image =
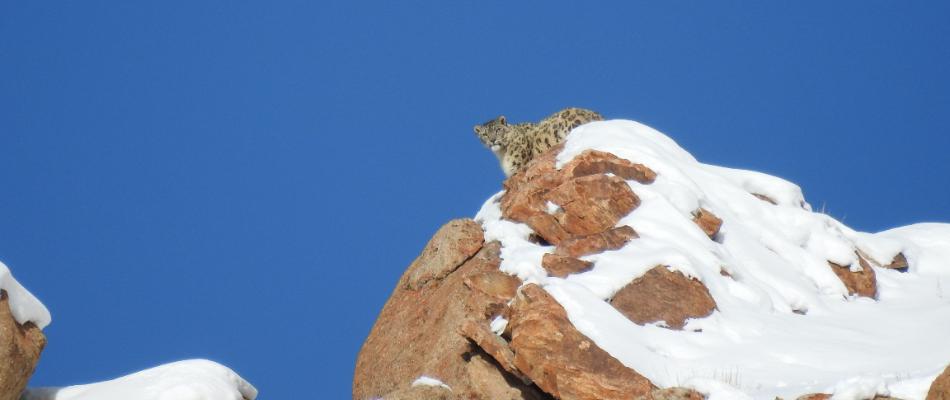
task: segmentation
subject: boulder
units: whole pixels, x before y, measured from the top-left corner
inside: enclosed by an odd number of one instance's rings
[[[500,367],[493,357],[460,332],[468,320],[486,324],[490,319],[504,311],[520,282],[500,272],[500,245],[496,242],[482,244],[481,228],[472,220],[457,220],[443,226],[419,256],[406,271],[385,305],[357,357],[353,386],[353,399],[388,398],[424,398],[405,393],[439,392],[431,396],[448,396],[443,390],[407,387],[421,376],[431,376],[451,387],[452,397],[430,397],[435,398],[546,399],[546,394]],[[501,350],[507,345],[497,343]]]
[[[939,375],[931,385],[927,395],[926,400],[950,400],[950,366],[948,366],[941,375]]]
[[[850,266],[844,266],[828,261],[828,263],[833,271],[847,288],[850,295],[854,295],[872,298],[876,298],[877,294],[876,277],[875,273],[865,258],[858,253],[856,254],[859,261],[860,271],[852,271]]]
[[[593,267],[593,263],[575,258],[571,257],[548,253],[543,255],[542,260],[542,266],[548,273],[551,276],[562,278],[572,274],[588,271]]]
[[[657,266],[618,291],[610,301],[613,306],[633,322],[641,324],[664,321],[669,328],[679,330],[683,328],[688,318],[701,318],[709,315],[716,309],[716,304],[705,286],[698,280],[689,278],[679,272],[673,272],[663,266]]]
[[[718,233],[722,223],[722,220],[706,209],[701,208],[693,213],[694,217],[693,222],[697,224],[711,239]]]
[[[511,338],[510,346],[515,355],[514,363],[519,370],[543,390],[558,399],[596,400],[627,399],[650,394],[655,389],[647,379],[618,361],[582,334],[571,324],[563,307],[541,287],[534,284],[529,284],[522,287],[511,306],[509,326]]]
[[[705,399],[705,396],[695,390],[684,388],[675,387],[675,388],[656,389],[648,395],[635,398],[634,400],[701,400]]]
[[[41,353],[46,344],[46,338],[40,329],[31,322],[20,324],[14,318],[10,309],[7,291],[0,290],[0,361],[0,400],[15,400],[19,399],[38,362]]]
[[[555,254],[570,257],[579,257],[587,255],[599,253],[608,250],[614,250],[622,248],[630,240],[639,237],[634,229],[628,226],[615,227],[602,232],[579,236],[574,236],[564,240],[557,246]]]

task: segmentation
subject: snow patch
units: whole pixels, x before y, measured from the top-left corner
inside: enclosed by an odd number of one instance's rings
[[[0,261],[0,288],[7,293],[9,306],[14,319],[21,324],[32,322],[41,329],[45,328],[51,321],[51,317],[50,313],[44,305],[26,289],[15,280],[8,267]]]
[[[209,360],[186,360],[163,365],[116,379],[104,382],[58,388],[41,388],[27,389],[22,400],[238,400],[242,399],[255,400],[258,391],[250,384],[228,368]]]
[[[426,386],[441,387],[451,391],[450,387],[439,380],[434,378],[422,375],[418,378],[412,383],[411,387],[422,386]]]

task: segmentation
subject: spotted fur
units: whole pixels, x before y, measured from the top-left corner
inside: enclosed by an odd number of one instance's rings
[[[599,121],[604,119],[601,115],[593,111],[579,108],[568,108],[551,115],[536,124],[530,123],[508,124],[504,115],[480,125],[473,127],[477,136],[498,158],[506,176],[510,176],[526,165],[531,159],[562,142],[573,129],[583,124],[593,121]]]

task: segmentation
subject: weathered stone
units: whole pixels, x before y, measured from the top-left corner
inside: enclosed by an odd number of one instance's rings
[[[501,367],[511,374],[526,382],[531,382],[525,377],[524,377],[514,364],[515,357],[507,342],[490,330],[487,324],[473,320],[469,320],[464,322],[460,328],[459,333],[469,339],[481,349],[496,360]]]
[[[407,268],[410,273],[405,276],[403,282],[404,286],[413,290],[417,289],[433,280],[442,279],[472,256],[482,247],[484,240],[482,228],[474,221],[469,219],[458,219],[449,222],[437,231],[433,238],[429,241],[419,257]]]
[[[532,283],[522,287],[511,307],[509,326],[511,327],[511,347],[515,353],[515,366],[541,389],[559,399],[597,400],[626,399],[651,393],[654,387],[647,379],[622,364],[583,335],[571,324],[562,306],[542,288]]]
[[[433,239],[423,252],[433,253],[420,256],[406,271],[381,312],[358,356],[354,373],[353,399],[382,398],[396,391],[405,389],[413,393],[419,389],[406,389],[406,384],[424,375],[437,378],[452,388],[453,395],[460,399],[479,398],[504,399],[546,399],[547,395],[536,387],[522,382],[499,366],[492,357],[458,331],[470,319],[487,323],[487,317],[504,309],[509,300],[505,296],[514,284],[498,276],[500,246],[498,242],[487,243],[472,256],[466,256],[472,249],[456,240],[439,240]],[[464,237],[481,239],[481,235],[464,234],[474,221],[452,221],[439,231],[446,237]],[[411,289],[406,283],[419,276],[439,276]],[[448,271],[443,273],[420,275],[420,271]],[[460,266],[449,267],[455,260],[463,260]]]
[[[559,206],[563,210],[555,214],[560,225],[573,236],[597,233],[611,228],[624,216],[629,213],[639,205],[639,199],[622,178],[616,176],[598,175],[591,175],[572,179],[564,183],[551,192],[546,200],[551,201]]]
[[[948,366],[941,375],[939,375],[931,385],[927,395],[926,400],[950,400],[950,366]]]
[[[832,396],[829,394],[819,393],[815,393],[813,394],[809,394],[798,397],[796,400],[826,400],[830,398]]]
[[[588,271],[592,268],[593,263],[568,256],[564,256],[555,254],[548,253],[543,255],[542,260],[542,266],[548,273],[551,276],[563,278],[571,274]]]
[[[505,181],[506,194],[502,196],[500,206],[505,219],[526,223],[544,240],[555,245],[572,236],[598,233],[613,227],[619,219],[634,209],[639,204],[639,200],[623,179],[631,179],[646,183],[651,183],[657,174],[647,167],[618,158],[608,153],[593,151],[585,152],[569,162],[561,170],[555,169],[555,159],[564,146],[558,145],[532,160],[527,167]],[[552,213],[548,207],[549,201],[559,207]]]
[[[556,248],[555,254],[563,256],[576,257],[599,253],[608,250],[614,250],[622,248],[630,240],[639,237],[634,229],[628,226],[622,226],[597,233],[580,236],[575,236],[562,241]]]
[[[722,223],[722,220],[712,213],[704,208],[701,208],[692,214],[694,215],[693,222],[697,224],[708,237],[713,238],[718,233]]]
[[[844,266],[828,261],[828,263],[833,271],[847,288],[850,295],[854,295],[872,298],[876,298],[877,292],[875,273],[869,264],[860,254],[856,253],[861,271],[851,271],[850,266]]]
[[[891,263],[881,266],[884,268],[899,270],[906,270],[909,266],[908,262],[906,258],[903,253],[899,253],[892,259]]]
[[[638,324],[643,324],[661,321],[665,321],[668,327],[679,330],[683,328],[687,319],[707,317],[715,310],[716,304],[706,288],[699,280],[689,278],[679,272],[673,272],[663,266],[657,266],[618,291],[610,301],[614,307],[632,321]]]
[[[41,353],[46,344],[46,339],[41,330],[31,322],[20,324],[14,318],[9,307],[9,301],[7,292],[0,289],[0,400],[18,400],[35,368]]]
[[[634,398],[634,400],[702,400],[706,397],[700,393],[691,389],[675,387],[675,388],[656,389],[648,395]]]
[[[652,183],[656,177],[656,173],[649,168],[641,164],[636,164],[624,159],[622,159],[610,153],[594,150],[587,150],[574,158],[562,169],[567,176],[576,177],[598,174],[604,174],[611,173],[620,177],[626,180],[634,180],[646,184]]]

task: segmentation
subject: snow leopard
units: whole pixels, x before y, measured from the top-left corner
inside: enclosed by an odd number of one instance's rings
[[[601,121],[605,118],[598,113],[590,110],[578,108],[567,108],[549,116],[536,124],[530,123],[509,124],[504,116],[500,116],[485,123],[475,126],[474,130],[479,140],[496,155],[506,176],[510,176],[520,170],[532,159],[547,150],[564,141],[570,131],[583,124],[594,121]]]

